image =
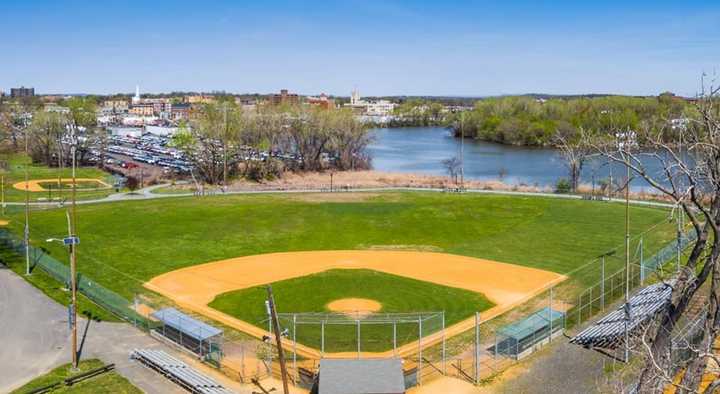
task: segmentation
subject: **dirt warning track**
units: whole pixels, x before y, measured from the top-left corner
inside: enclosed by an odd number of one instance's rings
[[[482,313],[482,320],[488,320],[526,301],[545,290],[549,286],[565,280],[567,276],[543,270],[476,258],[442,253],[403,251],[314,251],[277,253],[240,257],[193,266],[159,275],[143,285],[171,299],[183,307],[259,338],[268,334],[265,330],[209,307],[209,303],[218,295],[223,293],[308,275],[334,269],[369,269],[428,282],[482,293],[496,305]],[[474,316],[446,328],[445,337],[452,337],[474,326]],[[308,357],[319,357],[320,351],[297,343],[298,353]],[[417,350],[417,344],[411,343],[398,348],[398,355],[412,354]],[[442,339],[442,332],[423,338],[423,345],[429,345]],[[393,351],[383,353],[367,353],[370,357],[392,357]],[[323,355],[343,357],[340,353]]]

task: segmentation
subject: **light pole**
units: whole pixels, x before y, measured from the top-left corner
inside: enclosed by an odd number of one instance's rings
[[[77,293],[76,276],[74,272],[75,249],[77,244],[79,244],[79,238],[71,234],[71,224],[69,212],[66,212],[68,223],[68,237],[62,238],[50,238],[45,241],[48,242],[58,242],[68,247],[68,249],[71,259],[71,276],[70,280],[71,284],[71,301],[69,315],[72,340],[72,360],[73,368],[77,370],[78,364],[77,339]]]
[[[461,166],[460,170],[461,186],[461,191],[464,191],[464,123],[465,113],[461,111],[460,125],[461,133],[460,156],[460,162]]]
[[[631,179],[630,167],[626,162],[626,174],[625,197],[625,272],[626,279],[625,288],[625,320],[624,324],[625,334],[625,362],[629,362],[629,327],[631,316],[631,307],[629,302],[630,280],[630,222],[629,199],[630,183]],[[625,132],[624,150],[630,150],[630,132],[629,130]]]
[[[29,157],[28,140],[29,138],[27,125],[25,125],[25,161],[26,159],[24,168],[25,176],[25,223],[24,234],[26,262],[26,275],[30,275],[30,260],[29,253],[30,255],[29,240],[29,174],[28,163]]]

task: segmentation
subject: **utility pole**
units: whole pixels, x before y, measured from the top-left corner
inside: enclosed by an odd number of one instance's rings
[[[73,369],[78,369],[77,334],[77,272],[76,274],[77,247],[76,243],[70,243],[70,260],[72,304],[71,319],[72,317],[72,361]],[[72,163],[72,201],[71,210],[72,212],[69,233],[69,238],[76,238],[76,186],[76,145],[75,124],[73,120],[71,127],[71,141]]]
[[[26,157],[25,166],[24,170],[25,170],[25,219],[24,238],[25,244],[26,266],[26,275],[30,275],[30,264],[29,231],[29,171],[28,167],[29,165],[28,160],[30,159],[29,155],[28,142],[28,128],[26,123],[25,126],[25,153]]]
[[[629,204],[630,176],[630,167],[626,164],[626,177],[625,200],[625,259],[626,282],[625,291],[625,322],[624,326],[625,330],[625,362],[629,362],[629,321],[631,317],[631,313],[629,301],[630,281],[630,227]],[[626,134],[625,149],[630,149],[630,131],[627,129]]]
[[[269,284],[267,287],[268,300],[272,321],[277,347],[283,385],[284,394],[289,394],[289,388],[287,378],[288,375],[286,367],[284,352],[282,345],[282,337],[273,295],[272,288]]]
[[[5,200],[4,181],[4,175],[0,177],[0,191],[2,202],[1,200],[2,210],[2,214],[4,217],[5,213]]]

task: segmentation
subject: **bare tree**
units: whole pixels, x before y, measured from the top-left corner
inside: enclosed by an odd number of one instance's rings
[[[561,130],[557,130],[554,136],[554,145],[559,150],[559,154],[563,160],[567,168],[572,193],[576,192],[579,184],[583,167],[590,155],[590,151],[585,143],[583,143],[579,135],[571,135],[567,131]]]
[[[461,165],[461,160],[457,157],[451,157],[453,158],[446,159],[442,161],[443,166],[445,167],[448,174],[452,181],[457,184],[458,182],[458,176]]]
[[[694,106],[694,113],[685,115],[689,119],[686,127],[672,129],[667,121],[664,127],[643,127],[637,131],[637,140],[642,142],[643,149],[639,149],[623,140],[630,134],[626,132],[615,134],[584,132],[583,138],[587,145],[613,161],[629,167],[631,171],[674,202],[689,220],[696,237],[692,249],[671,284],[673,289],[670,301],[662,312],[655,319],[643,335],[644,365],[638,376],[638,392],[662,392],[665,385],[676,384],[680,393],[696,392],[709,360],[715,358],[712,347],[720,329],[720,267],[717,262],[720,251],[720,100],[718,96],[720,89],[712,83],[708,86],[703,82],[703,89]],[[710,297],[700,341],[693,347],[694,355],[686,365],[676,365],[672,355],[672,335],[679,321],[686,313],[689,305],[703,285],[709,281]],[[681,368],[682,379],[678,382],[672,382],[674,375]],[[649,163],[659,164],[660,171],[651,171]]]

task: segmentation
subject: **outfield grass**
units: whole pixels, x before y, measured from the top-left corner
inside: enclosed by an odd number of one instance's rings
[[[273,252],[381,248],[406,248],[439,251],[482,258],[567,273],[609,249],[622,246],[624,238],[624,205],[611,203],[518,196],[470,194],[457,195],[429,192],[390,192],[370,194],[354,193],[332,195],[326,202],[323,195],[289,195],[269,194],[220,196],[201,198],[192,197],[78,206],[78,234],[82,241],[78,248],[78,266],[80,272],[130,299],[134,293],[144,291],[141,284],[157,275],[183,267],[227,258]],[[667,222],[667,211],[648,207],[631,207],[631,232],[638,234],[657,224],[662,223],[644,237],[646,256],[674,238],[674,225]],[[31,213],[31,240],[36,245],[45,247],[56,258],[67,262],[67,252],[61,245],[45,243],[45,239],[66,234],[65,210],[54,209]],[[23,230],[23,215],[18,212],[11,215],[10,229],[19,236]],[[598,276],[575,272],[570,274],[582,285],[596,282]],[[607,273],[622,266],[622,259],[608,259]]]
[[[17,153],[15,154],[6,154],[0,155],[0,160],[7,162],[8,166],[6,171],[0,170],[0,174],[4,175],[5,202],[20,202],[25,200],[25,191],[16,189],[12,185],[16,183],[25,181],[25,164],[30,162],[29,158],[23,154]],[[57,179],[59,176],[63,178],[70,178],[72,174],[71,168],[65,168],[61,171],[57,168],[51,168],[46,166],[35,164],[30,164],[28,171],[30,180],[47,179]],[[114,183],[111,175],[95,167],[80,167],[76,169],[76,176],[79,178],[95,178],[100,179],[111,185]],[[80,185],[77,192],[77,199],[91,199],[102,198],[113,193],[115,189],[95,190],[85,191],[80,188],[85,185]],[[58,197],[58,189],[51,192],[46,191],[38,192],[30,192],[30,201],[33,202],[43,199],[54,198]],[[69,198],[71,192],[63,187],[62,194],[62,198]],[[93,184],[92,187],[96,189],[98,185]]]
[[[410,312],[445,312],[445,325],[451,325],[471,316],[477,311],[482,311],[494,306],[482,294],[365,269],[336,269],[273,283],[273,291],[279,312],[332,312],[326,307],[329,302],[344,298],[365,298],[377,301],[382,304],[381,313]],[[264,302],[268,295],[264,285],[221,294],[209,306],[262,328],[267,329],[267,318]],[[384,351],[392,348],[392,325],[362,325],[361,342],[363,351]],[[332,352],[357,350],[355,326],[351,324],[346,326],[326,326],[326,351]],[[320,349],[320,324],[303,326],[298,326],[297,342]],[[418,324],[403,324],[398,327],[398,346],[418,339]],[[422,335],[428,335],[440,329],[441,318],[426,323]],[[288,322],[283,322],[284,327],[293,326]]]
[[[52,391],[52,393],[97,394],[105,393],[112,394],[140,394],[143,392],[134,386],[126,379],[114,371],[111,371],[88,379],[80,382],[72,386],[62,386]],[[42,376],[36,378],[18,389],[14,390],[11,394],[23,394],[32,392],[36,389],[47,386],[54,383],[73,376],[104,366],[105,364],[99,360],[95,359],[81,361],[78,366],[78,371],[71,371],[71,364],[66,364],[59,367]]]

